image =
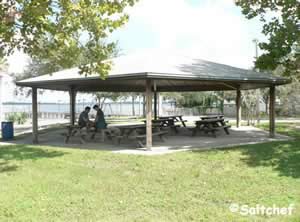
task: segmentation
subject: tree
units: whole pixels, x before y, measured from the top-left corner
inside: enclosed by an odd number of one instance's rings
[[[241,91],[242,103],[241,105],[242,109],[242,113],[243,119],[247,121],[247,125],[255,125],[255,119],[257,107],[257,98],[255,92],[255,90],[243,90]],[[236,91],[225,91],[224,94],[224,100],[229,101],[236,101]],[[269,91],[267,91],[267,94],[269,94]]]
[[[111,64],[102,62],[111,55],[115,47],[115,43],[106,41],[109,34],[122,25],[128,20],[128,15],[123,12],[125,8],[134,4],[136,0],[117,0],[113,1],[109,0],[3,0],[0,4],[0,54],[9,55],[13,53],[16,49],[22,50],[33,59],[47,59],[53,64],[60,66],[64,68],[69,68],[74,66],[74,61],[79,55],[84,55],[80,65],[80,72],[86,75],[93,73],[98,73],[103,78],[107,75]]]
[[[276,111],[278,115],[285,116],[295,116],[299,115],[300,99],[300,83],[295,81],[294,82],[290,84],[285,86],[281,86],[277,88],[277,95],[276,95],[278,99],[277,102],[277,107]]]
[[[217,92],[211,91],[213,92],[197,92],[189,93],[191,92],[173,93],[165,93],[163,94],[165,99],[170,99],[175,101],[176,102],[176,106],[181,107],[185,107],[190,108],[197,107],[198,109],[201,113],[205,113],[209,107],[210,108],[214,107],[220,109],[220,112],[222,112],[223,107],[223,100],[224,100],[222,92]]]
[[[138,97],[143,95],[141,93],[131,92],[129,93],[122,93],[122,99],[127,100],[125,99],[131,98],[132,114],[132,116],[136,116],[135,105],[135,103]]]
[[[2,57],[2,59],[0,56],[0,72],[7,72],[8,70],[8,64],[6,59]]]
[[[109,92],[98,92],[94,93],[95,98],[97,102],[98,103],[100,108],[103,108],[104,105],[106,100],[109,99],[115,102],[121,97],[121,93]]]
[[[257,113],[256,112],[258,103],[257,102],[257,96],[255,90],[244,90],[242,93],[242,105],[241,103],[242,108],[242,112],[244,116],[248,126],[251,125],[255,125],[255,117]]]
[[[57,65],[49,63],[51,62],[44,61],[36,58],[31,60],[30,60],[25,69],[22,73],[12,73],[11,75],[13,78],[15,83],[16,82],[25,79],[35,77],[46,74],[56,71],[59,71],[60,69],[61,68]],[[16,87],[15,90],[15,94],[17,95],[21,95],[26,97],[30,96],[32,91],[31,88],[25,87]],[[41,94],[44,92],[40,88],[39,93]]]
[[[26,66],[24,71],[21,73],[17,73],[13,74],[15,81],[19,81],[24,79],[36,77],[42,75],[48,74],[53,72],[61,70],[62,69],[58,66],[49,62],[38,59],[33,59],[29,61],[29,62]]]
[[[300,4],[299,0],[279,0],[275,1],[265,0],[236,0],[236,5],[242,8],[242,11],[246,18],[251,19],[259,16],[261,21],[264,23],[262,33],[268,37],[268,42],[263,42],[258,45],[263,50],[263,54],[258,57],[255,63],[256,67],[262,70],[274,70],[279,66],[284,68],[283,74],[287,76],[299,76],[300,64],[300,55],[299,51],[300,41]],[[274,12],[272,17],[270,19],[270,12]]]
[[[51,57],[45,58],[39,59],[41,58],[35,58],[31,59],[25,70],[21,73],[16,74],[16,73],[11,74],[13,75],[15,83],[16,82],[25,79],[47,74],[63,70],[65,65],[61,65],[54,61],[52,60],[60,56],[60,51],[53,52]],[[84,61],[86,61],[86,54],[88,54],[88,48],[82,48],[81,52],[77,55],[77,57],[73,59],[72,63],[74,66],[78,66]],[[17,87],[15,92],[18,94],[22,95],[27,97],[31,95],[31,89],[29,89],[22,87]],[[97,101],[98,101],[97,97],[98,98],[106,97],[106,95],[110,98],[114,99],[114,96],[110,93],[94,93],[94,95]],[[113,51],[107,56],[112,57],[119,55],[120,51],[121,51],[116,42],[116,46],[113,50]],[[44,48],[48,47],[46,46],[47,42],[44,42]],[[39,90],[39,93],[43,94],[43,90]],[[99,104],[101,104],[100,101]]]

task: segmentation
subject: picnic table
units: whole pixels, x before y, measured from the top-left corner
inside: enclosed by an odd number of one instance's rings
[[[62,133],[63,136],[65,136],[64,142],[67,143],[68,143],[71,137],[79,137],[80,141],[81,144],[85,143],[85,138],[87,134],[87,132],[82,129],[79,125],[68,125],[67,128],[67,133]]]
[[[183,120],[182,115],[175,115],[171,116],[164,116],[158,117],[158,120],[163,120],[167,122],[165,123],[169,126],[170,125],[174,125],[175,122],[180,122],[184,128],[185,126],[186,128],[186,123],[185,125],[186,120]]]
[[[86,143],[87,138],[89,135],[90,139],[95,139],[96,134],[99,133],[101,134],[101,142],[104,142],[105,136],[105,135],[110,139],[112,140],[113,136],[110,131],[110,129],[100,129],[96,131],[95,128],[86,127],[82,127],[78,125],[68,125],[67,128],[67,132],[62,134],[65,138],[63,142],[68,143],[71,137],[79,137],[80,141],[81,145],[82,144]]]
[[[199,117],[203,120],[210,119],[223,119],[224,117],[224,115],[210,115],[206,116],[201,116]]]
[[[142,130],[146,128],[146,124],[135,124],[133,125],[124,125],[118,126],[118,127],[120,131],[120,135],[123,136],[128,136],[134,133],[135,132],[136,134],[138,130]]]
[[[169,128],[173,130],[174,130],[175,133],[179,133],[178,132],[177,128],[181,126],[177,124],[175,124],[174,119],[170,119],[164,118],[166,119],[160,119],[152,120],[152,125],[155,125],[161,129],[164,128]],[[146,123],[146,121],[143,122]]]
[[[195,122],[195,126],[196,127],[192,128],[193,136],[195,136],[198,131],[203,131],[206,133],[212,133],[213,136],[216,137],[216,131],[218,131],[221,129],[223,129],[227,135],[230,134],[229,131],[230,125],[226,125],[226,120],[225,122],[224,118],[213,118],[215,119],[208,118],[210,119],[204,119],[196,121]]]
[[[119,126],[120,133],[117,137],[118,144],[120,144],[122,140],[127,139],[136,141],[138,146],[141,147],[145,147],[146,133],[146,124],[139,124],[137,125],[129,125]],[[162,140],[160,141],[164,141],[164,136],[169,132],[160,130],[160,125],[155,124],[151,127],[155,130],[152,133],[153,138],[155,136],[159,137]]]

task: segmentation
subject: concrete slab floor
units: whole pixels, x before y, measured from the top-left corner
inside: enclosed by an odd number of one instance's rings
[[[60,129],[42,132],[39,135],[39,145],[50,146],[65,148],[69,148],[101,150],[111,151],[115,153],[146,155],[158,155],[190,150],[203,150],[236,146],[241,145],[261,143],[273,141],[284,141],[294,139],[290,137],[277,134],[275,138],[269,138],[269,133],[255,127],[243,126],[244,127],[230,129],[230,135],[227,135],[222,131],[217,132],[217,137],[215,138],[209,134],[199,133],[195,136],[192,136],[191,130],[181,127],[178,134],[171,133],[167,136],[165,141],[163,142],[156,138],[154,138],[153,147],[150,151],[144,148],[136,148],[136,144],[135,141],[122,141],[120,145],[118,145],[112,141],[106,139],[105,142],[101,142],[101,138],[97,137],[95,139],[84,144],[80,144],[79,138],[71,138],[69,143],[65,145],[63,133],[66,132],[66,129]],[[24,135],[23,137],[9,142],[1,142],[0,145],[17,144],[25,144],[32,145],[32,135]]]

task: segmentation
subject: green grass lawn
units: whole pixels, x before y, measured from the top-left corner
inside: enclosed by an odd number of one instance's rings
[[[160,156],[141,156],[118,154],[113,154],[109,152],[22,145],[0,147],[0,221],[156,221],[296,221],[300,221],[300,131],[295,124],[280,124],[278,130],[282,133],[294,136],[297,140],[286,142],[277,142],[236,147],[230,149],[196,152],[183,152]],[[258,204],[270,207],[274,204],[281,207],[286,207],[290,204],[295,204],[295,209],[292,216],[243,216],[237,213],[230,212],[229,207],[231,203],[244,204],[254,207]]]

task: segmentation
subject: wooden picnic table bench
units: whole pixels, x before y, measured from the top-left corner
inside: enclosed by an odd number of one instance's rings
[[[193,134],[191,135],[195,136],[198,131],[203,131],[206,133],[212,133],[213,136],[216,137],[216,132],[220,130],[221,129],[223,129],[227,135],[230,134],[229,131],[230,125],[226,125],[224,118],[218,118],[216,119],[207,119],[195,121],[195,125],[196,125],[192,130]]]
[[[146,146],[144,145],[146,138],[146,132],[145,134],[146,128],[146,124],[140,124],[136,125],[129,125],[119,126],[120,134],[117,136],[116,136],[118,144],[120,144],[122,140],[128,139],[131,140],[135,140],[137,143],[138,147],[142,147]],[[164,141],[164,136],[169,132],[160,130],[160,125],[155,124],[152,127],[154,131],[152,134],[152,137],[158,137],[162,140],[160,141]],[[142,134],[141,132],[142,130]]]
[[[143,129],[141,130],[146,129],[146,124],[136,124],[132,125],[128,125],[118,126],[118,127],[120,131],[120,135],[123,136],[128,136],[134,132],[136,132],[138,130]],[[155,127],[158,125],[154,125],[151,127]]]
[[[97,133],[101,134],[101,142],[104,142],[104,139],[106,135],[111,141],[114,136],[111,132],[111,129],[98,129],[96,132],[95,128],[83,127],[82,127],[78,125],[68,125],[67,128],[67,132],[62,134],[65,138],[63,142],[68,143],[71,137],[79,137],[80,141],[81,145],[82,144],[86,143],[87,139],[95,139],[95,137]]]
[[[136,140],[137,142],[137,146],[142,148],[145,147],[146,140],[147,136],[146,134],[142,134],[138,135],[135,135],[127,137],[130,139]],[[152,137],[157,137],[155,136],[159,137],[162,142],[164,142],[165,141],[164,136],[169,133],[166,131],[160,131],[152,133]]]
[[[174,115],[170,116],[162,116],[157,118],[160,120],[165,120],[170,121],[171,124],[173,119],[173,124],[174,126],[174,122],[180,122],[184,128],[185,127],[186,127],[185,121],[186,122],[188,121],[184,120],[183,121],[182,115]]]
[[[201,116],[199,117],[203,120],[212,119],[220,119],[224,118],[224,115],[210,115],[206,116]]]
[[[64,142],[67,143],[68,143],[71,137],[79,137],[80,141],[81,144],[86,143],[85,138],[87,134],[86,129],[85,130],[81,127],[78,125],[68,125],[67,127],[67,131],[66,133],[62,133],[63,136],[65,136]]]
[[[161,129],[165,128],[169,128],[175,132],[176,134],[178,133],[178,129],[176,129],[182,126],[177,124],[174,121],[174,119],[155,119],[157,120],[152,120],[152,124],[157,126]],[[146,123],[146,121],[143,122]]]

